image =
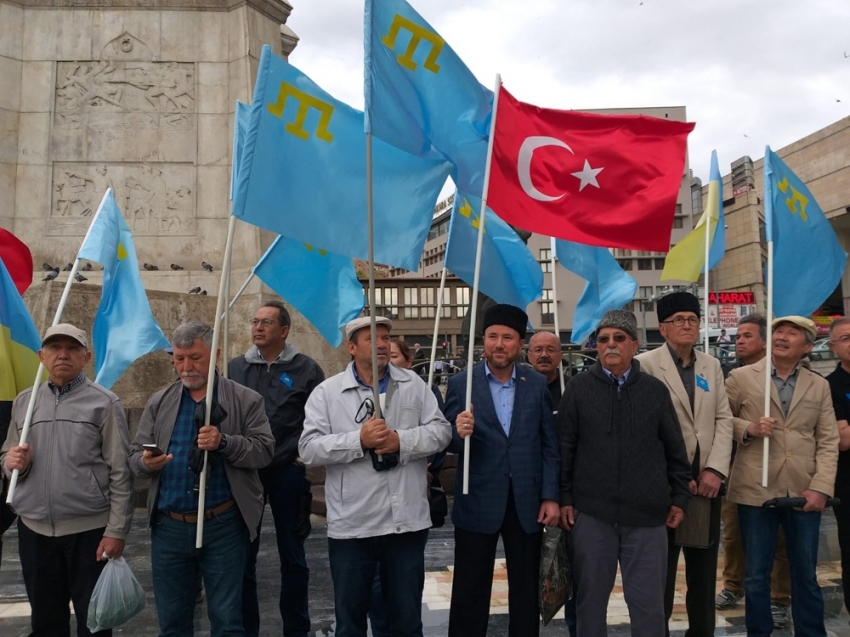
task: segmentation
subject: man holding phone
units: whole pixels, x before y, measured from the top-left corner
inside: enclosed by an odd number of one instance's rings
[[[146,406],[131,450],[130,469],[137,475],[151,478],[148,501],[151,530],[151,562],[155,600],[162,635],[192,635],[198,570],[203,576],[212,634],[242,634],[242,575],[248,552],[262,513],[262,486],[256,471],[271,461],[274,443],[261,398],[256,392],[215,374],[210,425],[205,425],[205,406],[213,329],[201,322],[190,322],[177,327],[172,336],[174,367],[180,379],[152,396]],[[195,549],[199,477],[206,451],[209,465],[205,500],[203,550]]]

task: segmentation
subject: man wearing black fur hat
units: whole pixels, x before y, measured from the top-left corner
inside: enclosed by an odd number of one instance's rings
[[[455,527],[455,564],[448,635],[452,637],[485,637],[487,630],[495,555],[498,539],[502,538],[507,562],[509,593],[509,637],[536,637],[539,633],[539,579],[542,525],[557,525],[559,516],[559,449],[546,377],[532,370],[515,364],[523,347],[528,319],[524,311],[511,305],[494,305],[484,315],[484,361],[473,368],[453,376],[448,384],[445,415],[454,428],[450,451],[463,454],[464,438],[471,436],[469,495],[462,494],[463,456],[458,466],[452,519]],[[472,372],[472,408],[466,409],[466,374]]]
[[[728,477],[732,449],[733,431],[732,418],[719,360],[693,348],[700,335],[700,302],[695,296],[687,292],[676,292],[658,299],[657,306],[659,328],[666,344],[637,357],[643,371],[661,379],[668,388],[678,417],[692,469],[691,493],[695,496],[689,505],[688,516],[678,535],[671,531],[669,536],[667,581],[665,595],[665,609],[668,621],[672,613],[679,552],[684,551],[687,583],[686,605],[689,624],[686,637],[710,636],[714,634],[715,622],[714,602],[720,529],[720,509],[718,497],[723,479]]]

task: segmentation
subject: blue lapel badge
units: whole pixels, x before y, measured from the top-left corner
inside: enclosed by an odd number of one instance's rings
[[[293,379],[287,374],[289,373],[284,372],[279,378],[281,382],[291,389],[293,385]]]
[[[707,379],[700,375],[696,375],[696,385],[701,389],[707,392],[710,392],[709,385]]]

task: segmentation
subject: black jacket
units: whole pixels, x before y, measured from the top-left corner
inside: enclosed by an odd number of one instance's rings
[[[288,343],[277,361],[270,364],[263,360],[254,346],[245,355],[234,358],[228,365],[228,375],[230,379],[259,393],[264,399],[265,410],[275,439],[274,457],[269,466],[292,463],[298,457],[298,443],[302,432],[305,415],[304,410],[309,395],[324,379],[324,372],[314,360],[299,352]]]
[[[661,381],[640,371],[639,361],[633,360],[627,382],[620,388],[605,372],[598,361],[588,372],[576,375],[567,386],[559,406],[557,419],[561,451],[561,475],[560,494],[561,506],[572,505],[578,510],[608,523],[626,526],[664,526],[670,505],[685,509],[690,495],[688,487],[691,471],[681,430],[667,389]]]

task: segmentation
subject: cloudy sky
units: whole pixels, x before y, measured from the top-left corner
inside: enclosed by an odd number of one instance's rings
[[[744,155],[761,159],[766,143],[776,150],[850,114],[850,0],[528,0],[413,0],[412,4],[452,46],[485,86],[492,87],[496,72],[501,73],[505,85],[518,99],[547,107],[570,109],[686,105],[689,119],[698,123],[689,140],[690,161],[694,174],[707,181],[711,149],[717,149],[723,175],[729,172],[729,163]],[[359,0],[289,0],[295,8],[287,23],[302,40],[289,60],[336,97],[358,108],[363,108],[363,2]]]

